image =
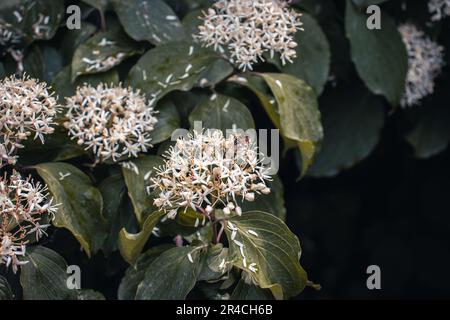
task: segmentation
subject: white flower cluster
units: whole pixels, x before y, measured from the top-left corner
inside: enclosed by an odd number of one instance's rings
[[[130,88],[125,88],[120,85],[108,87],[107,85],[101,84],[96,87],[85,85],[78,88],[76,93],[73,97],[67,98],[67,116],[68,120],[65,125],[73,139],[77,139],[78,144],[86,145],[86,149],[92,149],[97,161],[100,162],[112,158],[113,162],[126,155],[137,157],[139,152],[146,152],[151,140],[149,133],[153,130],[157,120],[154,116],[155,112],[146,99],[139,91],[134,91]]]
[[[244,134],[232,134],[226,139],[220,130],[208,130],[202,133],[197,132],[178,139],[175,146],[170,148],[164,155],[165,159],[165,165],[157,169],[156,177],[151,179],[153,183],[151,187],[160,190],[159,197],[154,200],[154,204],[167,212],[169,218],[174,218],[179,208],[190,208],[208,215],[217,207],[222,207],[225,214],[229,214],[233,211],[240,215],[243,211],[238,204],[238,200],[254,201],[256,193],[268,194],[270,191],[265,182],[269,177],[266,173],[268,169],[261,164],[262,160],[255,144]]]
[[[432,15],[431,20],[434,21],[438,21],[445,18],[446,16],[450,16],[450,0],[430,0],[428,3],[428,7],[429,11]]]
[[[408,55],[408,70],[404,97],[401,102],[402,107],[413,106],[418,104],[422,98],[434,92],[434,83],[435,79],[439,74],[444,64],[444,49],[425,35],[423,32],[418,30],[414,25],[408,24],[404,24],[399,27],[399,31],[406,46]]]
[[[49,197],[46,186],[39,183],[34,183],[30,178],[24,179],[15,170],[9,177],[5,176],[0,178],[0,265],[4,263],[7,267],[12,266],[14,272],[16,272],[19,266],[27,262],[17,258],[24,257],[29,235],[34,235],[37,241],[43,236],[48,225],[41,225],[42,218],[47,217],[52,218],[57,209],[55,205],[52,205],[52,201]]]
[[[239,64],[239,68],[244,70],[247,68],[252,69],[252,64],[260,60],[264,61],[263,52],[270,52],[271,56],[276,52],[280,53],[282,63],[291,62],[296,56],[296,50],[297,44],[294,40],[294,35],[298,30],[302,30],[301,14],[292,9],[289,9],[287,1],[283,0],[218,0],[203,16],[204,23],[199,27],[200,31],[198,37],[207,46],[211,46],[224,52],[223,46],[227,46],[231,54],[230,60]]]
[[[35,79],[27,77],[19,78],[13,76],[3,79],[0,84],[0,168],[4,163],[13,164],[17,161],[16,153],[18,148],[23,148],[21,142],[27,139],[30,135],[34,134],[34,139],[39,138],[44,144],[44,135],[50,134],[54,132],[54,119],[58,112],[59,108],[56,100],[45,83],[39,82]]]

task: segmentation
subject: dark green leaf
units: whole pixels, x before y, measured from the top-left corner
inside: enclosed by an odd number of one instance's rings
[[[7,279],[2,276],[0,276],[0,301],[3,300],[11,300],[13,299],[13,295],[11,289],[11,288],[7,280]]]
[[[23,64],[24,72],[32,77],[39,79],[43,79],[44,75],[45,68],[44,63],[44,59],[42,54],[41,51],[37,45],[33,45],[25,57]]]
[[[184,29],[186,34],[193,36],[193,35],[197,35],[199,32],[199,26],[203,24],[202,20],[198,17],[202,17],[202,10],[196,10],[191,12],[190,12],[183,18],[182,23]]]
[[[127,168],[123,168],[123,173],[128,190],[128,194],[133,204],[138,222],[142,225],[143,221],[147,215],[152,213],[159,209],[153,205],[153,197],[147,193],[147,187],[150,183],[150,179],[155,176],[156,172],[155,168],[156,168],[164,164],[163,158],[156,156],[143,156],[135,160],[129,160],[136,166],[138,173]]]
[[[106,237],[106,229],[107,225],[102,213],[103,202],[101,194],[98,189],[93,186],[88,176],[74,166],[66,163],[55,162],[53,163],[46,163],[35,166],[40,176],[44,179],[52,194],[56,203],[60,204],[54,218],[53,223],[56,227],[61,227],[69,229],[81,244],[88,256],[98,251],[102,246]]]
[[[27,249],[26,258],[29,262],[21,267],[20,281],[23,289],[23,296],[25,300],[69,300],[77,298],[76,291],[68,288],[67,281],[69,275],[67,272],[67,265],[64,259],[57,253],[47,248],[40,246]]]
[[[63,67],[63,58],[59,50],[49,46],[41,46],[41,51],[44,64],[43,77],[42,79],[48,83],[52,82],[55,75],[61,71]]]
[[[77,291],[78,296],[78,300],[106,300],[103,294],[99,292],[89,289],[83,289]]]
[[[349,168],[367,157],[373,151],[379,140],[381,131],[384,123],[384,113],[383,102],[380,97],[375,96],[365,91],[354,89],[352,93],[347,90],[339,90],[339,94],[333,94],[326,98],[321,109],[325,135],[324,142],[320,152],[310,170],[309,175],[317,177],[328,177],[336,175],[342,170]]]
[[[58,161],[62,161],[74,158],[86,154],[84,148],[80,146],[70,139],[65,130],[60,127],[56,127],[54,133],[45,138],[45,144],[43,144],[39,141],[29,139],[24,142],[24,147],[19,151],[20,161],[22,165],[33,165],[45,162]]]
[[[163,0],[113,0],[114,7],[124,28],[130,37],[137,41],[145,40],[156,45],[178,40],[183,40],[185,37],[184,31],[178,18],[169,6]]]
[[[0,79],[4,78],[6,74],[6,72],[2,63],[0,61]]]
[[[373,5],[380,4],[387,1],[388,0],[352,0],[354,4],[361,8],[364,8],[370,5]]]
[[[155,126],[153,131],[150,132],[151,142],[154,145],[162,142],[170,138],[172,134],[176,129],[180,128],[180,116],[178,112],[176,107],[171,100],[164,99],[156,106],[155,110],[158,111],[157,116],[158,121]]]
[[[450,141],[450,111],[447,105],[427,105],[421,113],[415,122],[413,130],[406,135],[406,139],[414,149],[416,157],[423,159],[429,158],[441,152],[446,149]]]
[[[199,87],[213,87],[225,79],[233,73],[234,69],[232,65],[228,62],[224,60],[217,60],[205,70],[201,79],[200,78]]]
[[[72,66],[72,81],[74,81],[78,76],[86,74],[93,74],[107,71],[118,65],[127,58],[136,54],[140,53],[139,47],[120,30],[113,30],[102,32],[97,34],[78,47],[74,54],[71,66]]]
[[[121,174],[116,174],[108,177],[101,182],[99,186],[99,189],[102,195],[104,203],[103,214],[108,223],[109,229],[107,238],[103,247],[103,251],[108,254],[118,249],[118,240],[120,229],[125,228],[131,231],[134,226],[135,219],[133,211],[128,203],[127,190],[124,179]]]
[[[64,58],[66,63],[70,63],[77,48],[83,43],[90,37],[94,34],[97,29],[96,26],[90,23],[82,21],[80,29],[68,30],[65,33],[60,45],[60,49]]]
[[[20,28],[29,36],[36,40],[49,40],[53,37],[60,25],[64,16],[64,5],[63,1],[45,0],[30,0],[25,2],[25,4],[19,8],[16,7],[17,11],[22,15],[22,19],[20,23]]]
[[[198,247],[184,246],[186,247],[177,247],[169,250],[160,255],[157,259],[147,267],[144,279],[139,285],[137,292],[136,299],[141,300],[178,300],[185,299],[188,294],[195,286],[203,261],[203,250]]]
[[[382,28],[379,30],[369,30],[366,25],[368,16],[358,10],[351,0],[347,0],[346,9],[346,32],[351,45],[351,51],[352,59],[355,64],[359,75],[364,81],[367,86],[373,93],[383,95],[394,106],[398,105],[404,93],[405,81],[408,68],[407,55],[405,46],[394,22],[386,13],[382,13],[381,24]]]
[[[118,290],[118,300],[133,300],[135,299],[138,286],[143,280],[145,275],[146,268],[162,253],[174,247],[171,245],[162,245],[151,248],[144,253],[140,255],[136,263],[136,266],[130,266],[127,270],[124,277],[123,277]]]
[[[314,18],[307,14],[303,14],[302,21],[303,22],[305,31],[300,31],[296,33],[295,40],[299,45],[297,52],[298,56],[292,63],[288,63],[282,68],[282,72],[290,74],[304,80],[312,87],[313,87],[318,96],[322,93],[324,86],[328,80],[330,65],[330,48],[326,37],[321,28]]]
[[[110,84],[119,84],[119,77],[118,73],[116,69],[112,69],[108,71],[101,73],[85,75],[79,76],[73,84],[71,81],[71,66],[67,66],[61,70],[55,77],[52,84],[52,87],[55,91],[59,97],[60,103],[65,103],[64,98],[69,97],[75,94],[77,87],[82,85],[86,83],[92,86],[96,86],[101,83]]]
[[[188,42],[173,42],[156,47],[148,51],[131,70],[128,77],[128,83],[132,86],[141,89],[156,102],[168,93],[176,90],[187,91],[191,90],[203,76],[205,70],[216,61],[219,59],[216,53]]]
[[[198,281],[214,281],[218,280],[224,276],[229,270],[229,266],[222,267],[221,264],[228,260],[228,248],[224,248],[222,244],[218,244],[212,245],[208,248],[206,255],[205,262],[198,277]],[[211,227],[208,228],[211,229]]]
[[[201,121],[203,128],[223,130],[222,131],[225,135],[228,130],[232,130],[233,128],[245,130],[250,129],[254,129],[255,127],[254,121],[252,115],[246,106],[239,101],[231,97],[217,94],[213,94],[209,99],[206,99],[197,106],[191,113],[189,117],[191,128],[194,128],[194,121]]]
[[[270,291],[271,290],[266,289],[262,289],[252,284],[246,284],[242,278],[238,283],[231,296],[229,300],[259,300],[257,301],[266,300],[273,300],[273,296]]]
[[[240,205],[243,211],[264,211],[270,213],[284,221],[286,218],[286,211],[284,199],[284,188],[282,183],[278,176],[273,176],[273,181],[268,182],[268,187],[271,189],[271,193],[268,195],[256,195],[255,200],[250,202],[251,201],[243,201],[241,205]]]
[[[106,10],[110,4],[110,0],[81,0],[84,2],[88,4],[98,10],[103,12],[106,11]]]

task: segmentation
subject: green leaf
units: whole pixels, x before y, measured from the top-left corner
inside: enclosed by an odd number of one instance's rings
[[[305,287],[307,283],[307,276],[300,264],[298,260],[301,254],[301,248],[298,239],[280,219],[268,213],[256,211],[242,213],[242,216],[237,216],[229,219],[226,223],[225,229],[230,245],[229,256],[233,265],[244,271],[243,276],[250,279],[260,287],[264,289],[270,289],[276,299],[286,299],[294,296],[300,293]],[[229,226],[236,228],[236,234],[234,240],[232,240],[232,231]],[[249,268],[253,262],[257,272],[252,272]],[[243,255],[245,256],[246,262],[244,266]]]
[[[145,275],[146,268],[159,256],[164,252],[174,247],[173,245],[165,244],[167,245],[162,245],[151,248],[144,253],[140,255],[136,263],[136,266],[130,266],[126,271],[125,275],[122,279],[118,291],[118,300],[133,300],[135,299],[138,286],[143,280]]]
[[[33,45],[25,57],[23,64],[24,72],[32,77],[39,79],[43,79],[45,66],[44,65],[44,59],[42,54],[38,46],[37,45]]]
[[[299,45],[297,50],[298,56],[292,63],[289,63],[282,67],[282,72],[290,74],[304,80],[312,87],[313,87],[318,96],[321,94],[329,76],[331,56],[328,41],[320,26],[314,18],[307,14],[303,14],[302,19],[305,31],[300,31],[295,34],[295,40]]]
[[[204,128],[221,130],[225,135],[229,129],[230,131],[234,128],[245,130],[255,128],[255,124],[251,113],[245,105],[238,100],[227,96],[217,94],[213,94],[210,98],[203,101],[192,111],[189,117],[191,128],[194,128],[194,121],[201,121]]]
[[[141,89],[156,102],[168,93],[176,90],[187,91],[191,90],[203,76],[205,71],[212,64],[219,59],[216,53],[188,42],[172,42],[167,44],[161,45],[145,53],[138,62],[131,70],[128,76],[128,84],[134,87]]]
[[[434,104],[425,106],[416,119],[412,130],[406,134],[406,139],[410,145],[414,148],[415,156],[421,159],[427,159],[445,150],[450,142],[450,111],[447,105]]]
[[[136,299],[141,300],[180,300],[185,299],[188,294],[195,286],[203,261],[203,251],[197,247],[186,246],[184,247],[176,247],[165,252],[157,258],[147,267],[144,279],[139,285],[137,292]],[[192,262],[189,259],[188,255],[190,255]]]
[[[54,162],[52,163],[46,163],[35,166],[39,174],[45,181],[54,198],[55,203],[60,204],[52,222],[57,227],[67,228],[78,240],[89,257],[101,248],[106,237],[106,229],[107,225],[102,213],[103,202],[101,194],[98,189],[93,186],[88,176],[75,167],[66,163]]]
[[[384,124],[384,108],[382,98],[375,96],[363,89],[359,90],[352,87],[352,93],[348,90],[337,90],[338,92],[325,97],[321,109],[325,135],[324,142],[318,155],[308,174],[315,177],[329,177],[337,175],[341,170],[350,168],[364,159],[371,154],[379,141],[382,128]]]
[[[361,8],[368,7],[366,6],[380,4],[387,1],[388,0],[352,0],[354,4]]]
[[[28,0],[25,5],[21,6],[18,12],[23,11],[21,12],[22,20],[20,23],[20,27],[24,32],[35,40],[49,40],[54,36],[61,23],[64,16],[64,5],[63,1],[45,0]]]
[[[366,25],[368,16],[358,10],[351,0],[347,0],[346,9],[346,17],[345,19],[347,36],[350,42],[352,59],[360,76],[368,87],[373,93],[382,95],[394,106],[398,105],[404,93],[405,81],[408,68],[407,55],[405,46],[394,22],[386,13],[382,13],[381,24],[382,28],[379,30],[369,30]]]
[[[97,30],[96,26],[88,22],[82,21],[80,29],[68,30],[64,33],[64,37],[62,38],[60,46],[60,50],[66,62],[71,62],[74,54],[77,48],[83,43],[89,39]]]
[[[220,242],[219,244],[210,245],[208,248],[205,259],[205,262],[198,277],[198,281],[216,281],[223,277],[229,270],[229,267],[223,268],[222,269],[221,264],[225,261],[227,261],[228,255],[228,248],[224,248]]]
[[[147,193],[147,187],[149,184],[151,178],[155,176],[156,172],[155,168],[161,167],[164,163],[163,158],[156,156],[143,156],[135,160],[129,160],[134,164],[138,171],[138,173],[127,168],[123,168],[122,170],[128,190],[128,194],[133,204],[137,220],[141,225],[146,216],[158,210],[158,207],[153,205],[153,197]]]
[[[255,200],[253,201],[243,201],[240,205],[244,212],[249,211],[264,211],[270,213],[284,221],[286,218],[286,211],[284,199],[284,188],[282,182],[278,176],[273,176],[273,181],[269,181],[267,184],[270,189],[271,189],[271,193],[267,195],[256,195]]]
[[[84,2],[88,4],[98,10],[102,12],[105,12],[108,7],[110,3],[110,0],[81,0]]]
[[[108,31],[98,33],[79,46],[74,55],[71,66],[72,66],[72,83],[79,75],[89,74],[93,74],[107,71],[118,65],[123,61],[129,57],[140,53],[141,51],[137,44],[131,40],[120,30],[112,29]]]
[[[238,283],[231,296],[229,300],[259,300],[257,301],[266,300],[273,300],[273,296],[270,291],[271,290],[266,289],[262,289],[252,284],[246,284],[242,278]]]
[[[19,153],[21,165],[33,165],[45,162],[58,161],[62,161],[74,158],[86,154],[84,148],[73,142],[62,127],[56,127],[54,133],[45,138],[45,144],[29,139],[23,143],[25,148],[20,149]]]
[[[156,225],[165,214],[164,212],[160,211],[155,211],[154,213],[148,214],[143,224],[140,232],[136,234],[132,234],[127,232],[124,228],[120,231],[119,236],[119,240],[118,245],[122,256],[130,265],[134,266],[137,260]]]
[[[243,86],[250,90],[256,95],[264,109],[267,114],[272,122],[277,128],[281,127],[280,115],[278,109],[276,105],[274,105],[275,100],[272,100],[268,91],[269,90],[265,84],[264,80],[259,77],[245,74],[240,74],[230,78],[229,81]]]
[[[51,83],[56,74],[60,72],[63,67],[63,58],[59,50],[53,47],[47,46],[42,46],[40,47],[44,64],[43,75],[43,80],[47,82],[47,83]]]
[[[281,122],[278,107],[275,102],[276,102],[271,93],[269,88],[266,83],[261,77],[244,74],[240,74],[230,78],[229,81],[243,86],[247,88],[253,92],[259,100],[266,113],[276,128],[281,129]],[[285,146],[284,148],[286,152],[289,148],[296,147],[296,143],[289,139],[281,132],[280,132],[284,141]]]
[[[172,134],[176,129],[180,128],[180,116],[176,107],[172,101],[167,99],[163,99],[154,109],[158,112],[156,116],[157,116],[158,121],[155,126],[153,131],[150,132],[151,142],[154,145],[162,142],[170,138]]]
[[[13,295],[11,289],[11,288],[7,280],[7,279],[2,276],[0,276],[0,301],[3,300],[11,300],[13,299]]]
[[[155,45],[166,43],[172,41],[183,40],[186,36],[178,18],[171,8],[163,0],[113,0],[113,4],[116,12],[121,22],[129,36],[137,41],[145,40]]]
[[[234,68],[228,61],[222,60],[217,60],[206,69],[201,78],[199,84],[200,87],[213,87],[228,77],[234,72]]]
[[[71,66],[66,66],[56,75],[52,83],[52,87],[59,97],[60,103],[65,103],[64,98],[69,97],[75,94],[77,87],[84,84],[88,84],[95,87],[97,85],[101,83],[112,84],[119,84],[119,77],[118,73],[116,69],[112,69],[108,71],[101,73],[85,75],[80,76],[76,79],[74,83],[71,82]]]
[[[202,20],[200,18],[202,15],[202,11],[203,10],[200,9],[189,12],[186,16],[184,16],[182,20],[182,24],[186,34],[193,36],[193,35],[197,35],[199,32],[199,26],[203,24]]]
[[[4,67],[2,63],[0,61],[0,79],[4,78],[6,76],[6,72]]]
[[[265,73],[267,74],[258,74],[265,79],[275,97],[277,103],[280,120],[280,129],[282,134],[289,139],[296,142],[300,150],[302,157],[302,176],[308,169],[313,162],[314,157],[318,150],[323,138],[323,129],[321,123],[317,99],[313,89],[302,80],[289,75],[283,74]]]
[[[108,223],[109,231],[103,247],[103,251],[107,255],[118,249],[118,241],[119,233],[122,228],[130,229],[134,229],[136,222],[133,210],[130,205],[127,194],[127,190],[124,179],[121,174],[115,174],[106,178],[100,183],[99,187],[104,203],[103,214]]]
[[[75,300],[77,297],[76,291],[68,289],[67,284],[68,275],[67,270],[67,265],[64,259],[57,253],[47,248],[41,246],[37,246],[28,249],[25,259],[29,262],[21,267],[20,282],[23,289],[23,296],[25,300]]]
[[[106,300],[103,294],[99,292],[89,289],[83,289],[77,291],[78,296],[78,300],[88,300],[93,301],[102,300]]]

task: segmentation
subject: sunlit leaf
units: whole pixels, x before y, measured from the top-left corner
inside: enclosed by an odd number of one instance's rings
[[[253,281],[260,287],[264,289],[270,289],[275,298],[280,299],[286,299],[294,296],[300,293],[305,287],[307,283],[307,275],[300,265],[299,260],[301,253],[301,248],[298,239],[287,227],[281,220],[270,214],[258,211],[244,212],[241,216],[237,216],[229,219],[225,222],[226,226],[225,230],[230,243],[229,258],[232,264],[245,272],[245,276]],[[233,229],[237,233],[233,236]]]

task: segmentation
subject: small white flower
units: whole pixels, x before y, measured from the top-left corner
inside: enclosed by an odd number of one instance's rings
[[[401,103],[402,107],[409,107],[419,104],[421,99],[433,93],[435,78],[439,75],[444,64],[444,49],[425,35],[423,32],[418,30],[414,25],[408,24],[404,24],[399,27],[399,31],[406,46],[408,55],[408,71],[406,80],[405,93]]]
[[[252,65],[260,60],[264,62],[263,53],[268,52],[273,56],[275,52],[280,53],[282,63],[291,62],[296,56],[294,36],[297,31],[302,30],[301,14],[289,8],[287,0],[218,0],[204,15],[198,38],[207,46],[213,46],[215,50],[224,51],[223,46],[227,47],[231,55],[230,60],[239,64],[239,68],[244,70],[247,68],[252,69]]]
[[[224,213],[228,215],[233,210],[240,215],[243,210],[237,205],[237,201],[254,201],[254,192],[258,193],[262,190],[269,190],[264,181],[271,178],[265,174],[266,171],[261,162],[260,156],[254,143],[250,141],[250,137],[239,134],[233,134],[226,139],[220,130],[209,130],[202,133],[195,132],[185,137],[178,138],[175,146],[170,148],[164,155],[166,164],[156,170],[156,176],[151,179],[153,186],[161,191],[160,196],[154,200],[154,204],[165,211],[172,211],[176,213],[177,209],[190,207],[194,210],[209,214],[216,208],[223,208]]]
[[[46,84],[29,77],[18,78],[11,76],[0,81],[0,168],[4,163],[13,164],[17,161],[16,153],[18,148],[23,148],[22,141],[27,140],[31,135],[34,139],[38,139],[44,144],[44,136],[54,133],[54,120],[59,110],[59,106]]]
[[[27,236],[31,234],[35,235],[37,241],[46,234],[45,230],[50,225],[41,223],[42,218],[46,216],[52,218],[57,210],[57,205],[52,205],[52,200],[49,196],[47,187],[38,182],[34,183],[30,178],[24,179],[15,171],[8,177],[6,174],[0,178],[0,223],[0,242],[0,265],[12,266],[14,272],[17,272],[19,266],[27,263],[17,258],[25,256]]]
[[[138,91],[134,91],[130,88],[124,88],[120,86],[110,86],[100,84],[96,88],[86,85],[78,88],[76,93],[73,97],[67,98],[67,115],[68,121],[65,125],[73,139],[86,146],[86,149],[91,149],[98,162],[112,158],[113,161],[118,161],[122,156],[137,157],[140,152],[146,152],[151,140],[149,133],[153,130],[157,120],[154,116],[155,112],[147,102],[145,96]]]

